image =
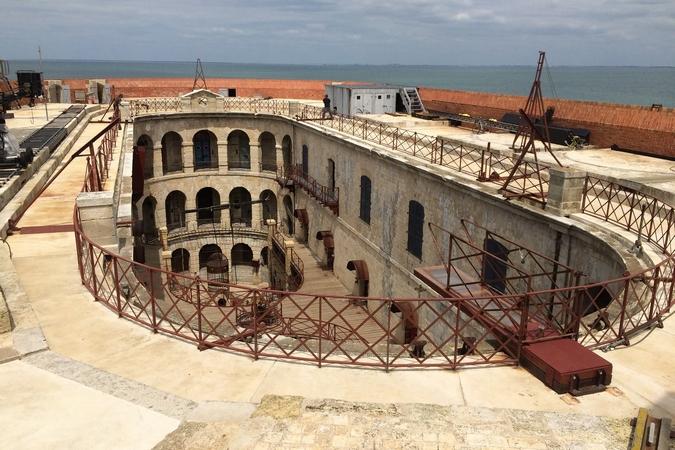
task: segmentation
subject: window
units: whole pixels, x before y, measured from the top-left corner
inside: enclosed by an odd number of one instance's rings
[[[382,95],[378,95],[377,99],[378,97],[378,99],[382,99]]]
[[[218,168],[217,151],[217,142],[214,134],[206,130],[199,131],[201,132],[196,133],[193,139],[194,161],[194,169],[214,168]]]
[[[366,176],[361,176],[360,191],[360,212],[359,217],[366,223],[370,224],[371,200],[371,180]]]
[[[305,175],[308,174],[308,146],[303,144],[302,149],[302,170]]]
[[[419,203],[413,200],[409,202],[408,234],[407,251],[421,259],[422,255],[423,234],[424,220],[424,207]]]
[[[359,96],[358,94],[356,97],[357,100],[360,100],[361,98],[360,94]]]
[[[386,99],[390,99],[391,97],[391,95],[387,94],[386,97]]]

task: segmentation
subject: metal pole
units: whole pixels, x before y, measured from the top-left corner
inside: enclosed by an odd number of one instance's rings
[[[118,271],[118,261],[116,256],[113,256],[113,269],[115,286],[116,294],[116,305],[118,314],[118,318],[122,317],[121,310],[122,312],[121,302],[120,287],[120,283]]]
[[[323,297],[319,297],[319,329],[318,358],[318,365],[320,369],[322,366],[322,334],[323,329],[322,314],[322,301]]]
[[[390,344],[392,335],[391,332],[391,300],[388,300],[386,304],[387,312],[387,339],[386,348],[385,371],[389,373],[390,355]]]
[[[158,327],[157,317],[156,312],[156,297],[154,281],[154,276],[155,270],[151,269],[150,273],[150,277],[151,301],[152,325],[154,333],[157,333]]]

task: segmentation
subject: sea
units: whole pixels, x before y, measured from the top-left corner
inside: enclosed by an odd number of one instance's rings
[[[447,89],[524,95],[528,95],[535,71],[535,66],[464,66],[442,65],[296,65],[202,62],[206,78],[308,79],[312,80],[359,81],[443,88]],[[595,66],[552,66],[545,69],[542,76],[542,89],[546,97],[584,100],[650,106],[658,103],[664,107],[675,107],[675,67]],[[10,60],[10,75],[19,70],[35,70],[43,72],[45,79],[155,77],[195,77],[195,62],[92,61],[75,60]]]

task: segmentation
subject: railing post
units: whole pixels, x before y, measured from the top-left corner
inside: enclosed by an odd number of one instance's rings
[[[113,269],[114,283],[116,294],[116,306],[118,314],[118,318],[122,317],[121,311],[122,311],[121,303],[120,286],[120,281],[118,271],[118,260],[116,256],[113,256]]]
[[[657,300],[657,291],[660,279],[660,271],[661,267],[657,266],[653,273],[654,285],[652,290],[652,294],[650,302],[648,321],[653,320],[654,316],[654,307]]]
[[[618,335],[617,338],[620,339],[624,339],[625,331],[625,317],[627,304],[628,300],[628,296],[631,278],[627,278],[624,284],[624,291],[622,301],[620,316]]]
[[[98,301],[98,290],[96,272],[96,266],[93,254],[93,244],[89,243],[88,243],[90,259],[91,263],[92,276],[91,278],[93,287],[94,301]]]
[[[258,309],[257,305],[258,301],[258,291],[254,289],[253,294],[253,315],[252,313],[253,318],[254,350],[254,360],[258,360],[259,356],[258,355],[258,332],[257,328],[258,323],[258,319],[257,315]]]
[[[611,204],[612,194],[614,183],[610,182],[609,190],[608,194],[608,198],[606,207],[606,211],[605,220],[609,220],[610,208]]]
[[[319,324],[319,335],[318,340],[319,338],[318,349],[318,367],[321,368],[322,366],[322,336],[323,332],[322,311],[322,303],[323,297],[319,297],[319,318],[318,316]]]
[[[458,305],[455,300],[449,300],[454,307],[455,311],[455,324],[454,335],[455,333],[454,341],[453,364],[453,369],[456,369],[458,363],[457,360],[457,355],[459,340],[459,330],[460,314],[460,310]]]
[[[588,189],[589,177],[588,174],[585,178],[583,190],[581,212],[585,211],[587,197],[588,195]]]
[[[671,229],[675,224],[673,224],[673,218],[674,210],[675,209],[671,208],[668,214],[667,224],[663,245],[663,250],[668,254],[672,254],[669,250],[669,242]]]
[[[413,156],[416,156],[417,137],[417,132],[414,132],[413,141]]]
[[[460,152],[459,161],[459,165],[458,169],[460,173],[462,171],[462,167],[463,157],[464,156],[463,152],[464,148],[462,144],[460,144],[459,148]]]
[[[157,333],[158,328],[158,324],[156,312],[156,296],[154,280],[154,276],[155,270],[151,268],[149,275],[150,283],[151,305],[152,323],[153,333]]]
[[[197,319],[199,348],[204,348],[204,340],[202,328],[202,316],[201,295],[200,290],[201,288],[200,279],[197,275],[196,279],[197,283],[197,292],[196,296],[197,310]]]
[[[438,162],[439,165],[443,166],[444,148],[444,141],[443,139],[439,139],[437,138],[440,142],[440,152]]]
[[[390,344],[392,336],[391,329],[391,299],[386,302],[387,314],[387,339],[386,348],[385,371],[389,373],[390,359]]]

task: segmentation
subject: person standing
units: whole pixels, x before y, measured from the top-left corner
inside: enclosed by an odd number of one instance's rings
[[[330,99],[327,94],[325,95],[324,96],[323,101],[324,107],[322,111],[322,119],[326,119],[325,118],[327,112],[331,119],[333,119],[333,114],[330,107],[330,103],[331,103]]]

